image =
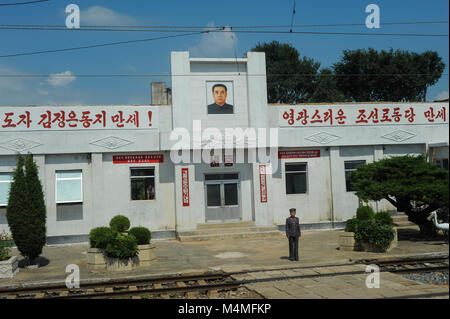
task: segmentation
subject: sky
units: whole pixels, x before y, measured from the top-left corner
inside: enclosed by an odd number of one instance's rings
[[[380,8],[380,29],[369,29],[363,26],[293,28],[294,31],[361,32],[362,36],[295,34],[254,34],[231,32],[200,34],[173,38],[80,50],[14,57],[0,57],[0,105],[64,105],[151,104],[150,82],[165,80],[170,87],[170,51],[189,51],[192,57],[241,57],[259,42],[269,42],[275,40],[291,44],[304,56],[319,61],[322,67],[330,67],[342,57],[342,50],[372,48],[379,50],[402,49],[420,53],[429,50],[436,50],[447,66],[439,82],[428,90],[427,100],[449,98],[449,37],[423,37],[369,36],[365,33],[413,33],[448,34],[448,24],[383,25],[383,23],[421,21],[448,21],[449,5],[448,0],[366,0],[350,0],[342,1],[324,0],[308,1],[296,0],[295,25],[308,24],[364,24],[368,15],[365,11],[366,5],[375,4]],[[81,26],[103,25],[188,26],[231,26],[291,25],[294,0],[222,1],[183,1],[105,0],[101,1],[85,0],[52,0],[28,5],[6,6],[1,5],[26,0],[0,0],[0,21],[0,25],[65,25],[67,14],[64,10],[68,4],[79,5]],[[0,30],[0,56],[19,53],[57,49],[106,43],[169,36],[180,33],[140,32],[115,32],[27,30]],[[79,76],[89,74],[154,74],[150,77],[99,77],[90,78]],[[29,77],[30,74],[48,75],[45,77]],[[54,74],[64,74],[66,77],[55,77]],[[288,27],[279,30],[290,31]]]

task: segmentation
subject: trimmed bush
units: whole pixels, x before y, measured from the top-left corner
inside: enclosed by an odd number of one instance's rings
[[[375,230],[373,234],[372,235],[372,240],[371,244],[380,249],[384,251],[387,249],[394,238],[394,229],[389,225],[383,224],[385,225],[376,224]]]
[[[391,225],[393,224],[393,220],[389,213],[385,211],[380,211],[376,213],[374,217],[375,221],[382,225]]]
[[[105,249],[107,245],[114,237],[114,233],[111,228],[107,227],[98,227],[91,230],[89,236],[90,247],[92,248],[96,248]]]
[[[138,245],[142,245],[149,244],[151,239],[151,233],[149,229],[145,227],[134,227],[130,229],[128,233],[136,237]]]
[[[359,220],[370,220],[374,218],[375,214],[373,210],[370,206],[362,206],[358,208],[356,212],[356,218]]]
[[[117,233],[113,238],[106,246],[105,252],[108,257],[126,259],[136,256],[138,252],[137,241],[136,236],[129,234],[125,234]]]
[[[367,243],[383,251],[387,249],[394,238],[394,229],[389,225],[377,223],[376,221],[372,220],[362,220],[359,221],[357,230],[355,234],[355,239],[360,246],[362,242],[363,243]]]
[[[130,227],[130,223],[129,219],[125,216],[121,215],[117,215],[111,219],[109,226],[115,231],[119,232],[123,232],[127,231]]]
[[[354,217],[355,218],[348,219],[346,223],[346,226],[345,231],[348,232],[356,232],[357,228],[358,220]]]

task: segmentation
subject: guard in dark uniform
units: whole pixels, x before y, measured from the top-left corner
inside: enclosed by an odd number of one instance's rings
[[[289,241],[289,260],[293,261],[297,261],[299,260],[298,253],[298,244],[299,238],[301,235],[301,231],[299,222],[299,218],[295,217],[296,213],[296,208],[292,208],[288,211],[290,211],[290,215],[291,216],[286,219],[286,235]]]

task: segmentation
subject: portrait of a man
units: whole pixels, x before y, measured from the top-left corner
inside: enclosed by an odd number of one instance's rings
[[[214,103],[208,105],[208,114],[234,114],[233,105],[227,103],[228,89],[226,84],[221,83],[217,83],[212,86],[211,92]]]

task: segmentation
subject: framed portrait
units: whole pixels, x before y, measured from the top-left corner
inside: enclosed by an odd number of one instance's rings
[[[223,114],[234,114],[234,94],[233,81],[206,81],[206,89],[207,99],[206,97],[207,105],[207,114],[214,114],[218,115]]]

